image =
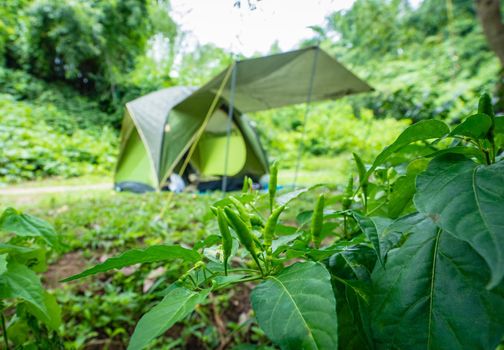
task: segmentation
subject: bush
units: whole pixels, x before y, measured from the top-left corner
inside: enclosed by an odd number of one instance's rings
[[[0,147],[3,151],[0,157],[0,181],[9,183],[37,179],[50,176],[71,177],[89,174],[109,175],[115,166],[117,137],[112,130],[106,127],[100,130],[93,131],[77,130],[70,135],[48,125],[44,120],[55,120],[60,121],[69,118],[66,114],[52,105],[37,106],[24,102],[17,101],[8,95],[0,95],[0,113],[2,120],[0,127]]]

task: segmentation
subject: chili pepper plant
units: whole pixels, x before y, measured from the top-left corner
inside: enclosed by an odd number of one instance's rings
[[[58,332],[61,322],[61,310],[54,295],[45,290],[38,275],[47,269],[47,254],[52,250],[62,250],[62,245],[60,237],[48,223],[36,217],[21,212],[13,208],[7,208],[0,216],[0,326],[3,340],[0,349],[62,349],[63,345]]]
[[[253,190],[246,180],[243,192],[216,202],[210,209],[216,217],[219,234],[210,235],[204,242],[188,247],[162,245],[132,250],[67,279],[67,281],[134,264],[182,259],[191,267],[160,294],[161,300],[139,320],[129,344],[129,349],[141,349],[188,315],[213,292],[252,282],[256,283],[250,298],[257,322],[273,344],[284,349],[495,349],[504,339],[504,159],[502,151],[504,131],[504,117],[494,115],[489,95],[480,98],[478,112],[451,128],[440,120],[424,120],[410,126],[368,165],[354,153],[356,173],[349,176],[348,184],[336,192],[326,190],[317,199],[313,210],[298,213],[295,224],[282,222],[282,216],[299,196],[319,191],[325,187],[296,189],[290,192],[277,193],[277,164],[272,165],[269,190],[264,194]]]

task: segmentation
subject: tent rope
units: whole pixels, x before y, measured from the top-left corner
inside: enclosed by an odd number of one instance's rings
[[[227,182],[228,178],[227,173],[228,169],[229,153],[230,141],[232,126],[232,121],[234,110],[234,99],[236,83],[237,67],[237,63],[233,64],[233,69],[231,79],[230,96],[228,110],[227,131],[226,148],[225,153],[224,172],[222,180],[222,185],[221,189],[224,194],[227,189]]]
[[[308,116],[310,111],[314,80],[316,71],[316,65],[318,57],[319,51],[319,46],[316,46],[313,60],[308,92],[305,111],[302,127],[302,133],[299,145],[295,171],[293,185],[294,188],[296,188],[298,176],[300,168],[302,156],[304,149],[304,141],[306,133],[306,127]]]
[[[219,101],[222,94],[225,86],[226,86],[231,74],[234,69],[236,62],[229,66],[229,67],[224,78],[210,107],[200,128],[199,128],[195,138],[194,139],[192,144],[182,166],[179,172],[179,176],[182,176],[186,169],[192,156],[201,137],[207,125],[217,106],[218,101]]]

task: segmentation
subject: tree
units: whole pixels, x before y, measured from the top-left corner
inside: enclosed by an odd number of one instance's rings
[[[502,21],[502,17],[500,9],[500,0],[475,0],[477,11],[487,40],[490,47],[495,53],[499,59],[504,68],[504,24]]]
[[[498,100],[496,106],[496,110],[500,112],[504,111],[504,24],[502,21],[502,17],[499,0],[475,0],[476,7],[481,24],[490,48],[493,50],[499,59],[502,67],[500,80],[497,85],[496,93]]]

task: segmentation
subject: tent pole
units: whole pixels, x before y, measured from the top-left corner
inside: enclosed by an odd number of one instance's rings
[[[230,65],[226,72],[226,74],[215,96],[202,124],[194,136],[189,143],[191,145],[189,149],[188,154],[185,159],[179,172],[179,176],[182,176],[194,152],[198,142],[202,135],[207,125],[210,118],[214,112],[216,108],[221,96],[225,86],[229,79],[231,73],[234,67]],[[162,181],[165,182],[173,170],[176,165],[173,165],[169,172],[166,173]],[[181,157],[184,155],[186,151],[184,151],[178,156]],[[177,160],[174,164],[177,164],[179,160]]]
[[[303,145],[305,137],[306,131],[306,126],[309,112],[310,112],[312,94],[314,81],[316,70],[316,65],[320,49],[318,45],[315,49],[313,62],[312,65],[311,75],[310,79],[305,112],[303,120],[302,128],[302,132],[301,139],[299,145],[296,165],[294,177],[293,187],[296,188],[298,175],[300,168],[301,160],[304,149],[304,145]]]
[[[222,187],[221,189],[224,194],[227,189],[227,182],[228,178],[227,173],[228,169],[229,153],[230,141],[232,126],[232,121],[234,109],[234,102],[236,82],[237,66],[237,61],[233,65],[233,69],[231,79],[230,93],[230,97],[228,109],[227,134],[225,155],[224,174],[222,180]]]

